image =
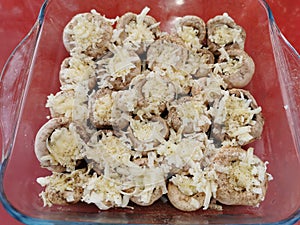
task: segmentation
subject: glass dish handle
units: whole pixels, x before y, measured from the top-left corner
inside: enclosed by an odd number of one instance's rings
[[[275,22],[274,23],[274,18],[271,18],[271,25],[270,23],[272,33],[271,38],[273,48],[274,56],[276,63],[278,75],[284,103],[284,109],[286,110],[287,116],[289,123],[290,128],[293,134],[294,140],[300,154],[300,55],[287,40],[280,31]]]
[[[12,53],[6,63],[1,73],[0,78],[0,133],[1,155],[1,164],[10,154],[10,150],[14,143],[13,142],[22,110],[23,99],[26,94],[30,77],[32,61],[33,60],[42,22],[38,19],[28,34],[19,44]]]

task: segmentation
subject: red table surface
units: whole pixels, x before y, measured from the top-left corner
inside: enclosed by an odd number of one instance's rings
[[[34,23],[38,15],[40,6],[41,6],[44,0],[0,0],[0,69],[2,69],[7,59],[12,51],[28,32]],[[267,0],[273,12],[276,22],[284,35],[299,53],[300,51],[300,0]],[[10,216],[0,203],[0,225],[18,225],[22,224]],[[298,221],[297,225],[300,225],[300,221]]]

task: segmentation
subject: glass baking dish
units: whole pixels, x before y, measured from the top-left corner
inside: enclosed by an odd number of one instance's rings
[[[113,0],[109,1],[97,0],[82,1],[78,0],[46,0],[41,8],[38,19],[29,33],[17,47],[8,60],[1,74],[0,93],[0,139],[2,151],[0,169],[0,200],[10,214],[25,224],[149,224],[292,224],[300,219],[300,91],[300,60],[299,55],[283,36],[276,25],[270,8],[264,0],[234,0],[230,1],[218,0],[137,0],[125,1]],[[41,168],[35,156],[33,148],[35,136],[38,130],[47,120],[49,113],[45,106],[47,95],[58,92],[59,88],[58,74],[62,60],[68,56],[62,41],[62,32],[65,25],[75,14],[95,9],[110,19],[130,11],[138,13],[146,6],[151,8],[150,14],[160,22],[163,30],[168,31],[171,23],[178,17],[189,14],[197,15],[206,21],[214,16],[227,12],[240,25],[245,28],[247,35],[245,49],[256,63],[256,71],[250,84],[246,87],[254,96],[263,109],[265,120],[265,125],[262,138],[254,143],[256,153],[262,160],[270,162],[268,169],[275,179],[269,183],[265,201],[258,207],[225,206],[223,211],[203,210],[187,213],[176,210],[168,202],[160,201],[149,207],[135,207],[135,209],[111,209],[107,211],[99,211],[95,206],[83,204],[63,206],[44,207],[39,195],[42,189],[36,181],[37,177],[48,175],[49,171]]]

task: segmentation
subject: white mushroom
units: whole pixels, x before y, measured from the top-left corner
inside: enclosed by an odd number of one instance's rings
[[[184,65],[183,70],[192,75],[196,78],[205,77],[209,75],[212,71],[213,66],[214,62],[214,57],[213,53],[208,50],[204,49],[201,49],[196,52],[193,52],[189,51],[189,54],[187,60]]]
[[[118,34],[116,40],[117,44],[125,47],[128,49],[135,50],[139,54],[145,51],[147,46],[149,46],[153,41],[157,39],[160,33],[159,23],[151,16],[147,15],[147,14],[150,9],[146,7],[141,13],[137,15],[137,14],[129,12],[121,16],[117,22],[116,28],[114,32]]]
[[[134,169],[139,175],[139,172],[141,176],[134,177],[134,181],[133,179],[132,182],[137,184],[136,186],[126,190],[130,197],[130,200],[136,204],[142,206],[147,206],[151,205],[161,197],[165,192],[163,187],[165,182],[162,180],[159,181],[159,179],[155,180],[151,179],[151,176],[155,176],[157,172],[156,167],[157,169],[159,165],[155,158],[150,159],[149,154],[156,155],[156,151],[148,151],[144,157],[138,158],[133,159],[133,163],[134,163],[139,167]],[[159,177],[163,174],[161,173],[157,176]]]
[[[40,163],[42,167],[46,168],[52,171],[60,172],[65,171],[65,168],[57,163],[51,156],[46,143],[48,139],[56,128],[61,127],[66,125],[70,122],[69,121],[63,118],[55,118],[50,120],[41,127],[36,135],[34,148],[35,154]]]
[[[83,152],[84,156],[84,158],[89,167],[90,168],[94,170],[98,175],[103,175],[103,174],[105,167],[105,163],[102,159],[102,158],[97,155],[100,154],[102,149],[98,146],[100,140],[105,136],[110,136],[113,132],[112,130],[104,129],[100,129],[92,134],[92,135],[87,143],[88,146],[87,151],[85,151]]]
[[[134,87],[137,91],[138,103],[137,108],[135,112],[140,118],[147,117],[145,118],[150,118],[154,115],[158,116],[161,115],[166,108],[167,103],[175,99],[176,93],[176,89],[173,83],[169,80],[165,78],[154,72],[149,72],[146,76],[141,78],[135,83]]]
[[[193,51],[197,52],[201,49],[205,39],[206,35],[206,25],[204,21],[199,17],[190,15],[179,18],[176,22],[175,27],[177,36],[181,38],[184,42],[186,47]]]
[[[112,112],[114,101],[114,100],[112,96],[112,90],[108,89],[99,89],[99,90],[90,96],[88,104],[89,112],[89,117],[90,121],[94,127],[99,128],[101,128],[105,126],[111,126],[112,124]]]
[[[197,192],[193,194],[189,195],[182,193],[178,187],[171,182],[169,182],[168,185],[168,193],[167,195],[169,200],[174,207],[180,210],[185,211],[195,211],[203,207],[204,202],[205,198],[205,193],[203,192]]]
[[[111,22],[97,12],[92,9],[91,13],[83,13],[75,15],[71,20],[65,27],[63,33],[63,42],[67,51],[69,51],[71,55],[82,54],[96,58],[102,55],[107,49],[109,45],[113,30]]]
[[[227,205],[238,205],[257,206],[265,197],[269,176],[266,172],[266,164],[253,153],[253,148],[249,148],[247,151],[239,147],[223,147],[214,155],[212,162],[212,166],[216,173],[218,178],[216,182],[218,186],[216,194],[216,200]]]
[[[218,54],[217,50],[222,47],[224,47],[227,49],[234,49],[232,48],[244,49],[244,42],[245,44],[246,35],[245,31],[241,26],[237,25],[233,19],[226,13],[222,14],[224,15],[219,15],[215,17],[208,20],[207,25],[207,43],[210,50],[215,53]]]
[[[138,97],[135,89],[127,89],[129,90],[125,90],[114,92],[112,96],[114,100],[114,104],[112,108],[112,113],[113,123],[112,121],[113,128],[115,133],[121,132],[127,128],[129,124],[130,119],[132,119],[133,113],[137,107]]]
[[[220,142],[224,145],[235,146],[240,145],[242,146],[248,144],[261,137],[262,132],[264,123],[264,120],[262,116],[261,107],[258,106],[253,96],[248,91],[241,89],[231,89],[231,90],[223,92],[223,97],[219,100],[214,103],[212,112],[213,116],[213,122],[211,132],[212,137],[216,142]]]
[[[149,151],[153,150],[153,149],[167,138],[169,134],[169,128],[166,122],[163,118],[156,116],[154,117],[153,117],[149,120],[136,120],[134,119],[130,121],[130,124],[128,128],[128,136],[130,139],[134,148],[134,150],[139,151]]]
[[[64,118],[53,118],[43,125],[38,132],[36,136],[34,148],[37,159],[40,161],[41,166],[48,169],[52,171],[60,172],[65,171],[70,171],[74,170],[76,166],[83,157],[81,153],[83,146],[83,141],[81,137],[77,132],[76,124],[70,122]]]
[[[95,67],[96,67],[95,63],[92,59],[91,57],[88,57],[84,55],[75,55],[77,56],[68,57],[63,60],[59,74],[59,76],[61,87],[62,90],[75,89],[78,84],[84,81],[86,81],[90,79],[94,79],[95,75]]]
[[[253,60],[244,50],[238,49],[231,49],[226,51],[222,48],[221,54],[219,58],[218,63],[215,64],[214,68],[214,72],[220,75],[228,85],[228,88],[242,88],[246,86],[251,80],[254,74],[255,70],[255,65]]]
[[[37,178],[37,182],[46,189],[44,191],[39,194],[43,198],[44,206],[52,206],[53,204],[58,205],[65,205],[78,203],[81,199],[83,195],[84,188],[83,188],[88,179],[88,173],[84,168],[79,170],[75,170],[70,173],[60,173],[54,172],[51,176],[41,177]]]
[[[49,95],[47,100],[46,107],[49,108],[50,112],[52,118],[64,117],[70,120],[73,118],[74,100],[75,102],[74,97],[75,93],[74,90],[68,90],[64,91],[60,91],[55,94],[56,95],[51,94]]]
[[[172,104],[169,108],[168,118],[168,122],[175,131],[179,131],[179,130],[183,133],[206,132],[207,132],[210,127],[211,121],[210,117],[207,111],[207,107],[201,99],[193,97],[184,96]]]
[[[251,109],[259,111],[259,112],[254,115],[252,119],[255,121],[255,122],[251,128],[250,135],[254,137],[252,138],[258,139],[261,137],[263,130],[264,123],[264,119],[262,113],[260,105],[259,107],[258,105],[254,97],[255,96],[252,96],[250,92],[242,89],[232,89],[228,92],[232,95],[234,95],[238,97],[248,99],[246,100],[250,101],[250,105]]]
[[[152,71],[156,67],[163,69],[167,69],[171,67],[175,68],[176,70],[180,70],[184,65],[187,60],[188,56],[188,49],[185,48],[183,44],[176,42],[169,36],[166,37],[161,39],[157,40],[149,46],[149,48],[147,52],[147,58],[148,66]]]
[[[133,202],[138,205],[143,206],[149,206],[151,205],[162,197],[163,195],[162,189],[158,187],[159,188],[154,188],[154,189],[151,194],[151,196],[149,200],[150,201],[145,202],[142,200],[142,196],[133,196],[129,199]]]
[[[214,73],[210,73],[207,77],[203,77],[194,80],[193,85],[191,91],[192,96],[201,96],[204,100],[204,102],[206,102],[210,105],[212,105],[215,101],[221,97],[224,90],[227,89],[227,84],[224,80],[220,75]]]
[[[97,63],[97,73],[98,83],[100,86],[100,88],[107,87],[114,90],[122,90],[127,89],[130,83],[133,78],[141,73],[141,60],[137,54],[133,51],[122,47],[115,46],[114,48],[112,47],[110,52],[99,60]]]
[[[100,210],[106,210],[115,207],[127,207],[129,200],[128,196],[126,196],[122,195],[120,190],[121,186],[120,182],[118,182],[105,176],[102,175],[98,176],[95,172],[88,180],[85,186],[83,194],[82,201],[88,203],[88,204],[92,203],[96,205]]]

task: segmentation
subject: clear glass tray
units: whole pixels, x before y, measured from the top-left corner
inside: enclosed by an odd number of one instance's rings
[[[283,36],[276,25],[271,11],[265,0],[234,0],[230,1],[218,0],[142,0],[122,1],[116,0],[106,1],[92,0],[88,1],[76,0],[46,0],[42,7],[37,21],[30,32],[17,47],[8,60],[1,74],[0,89],[0,142],[2,151],[0,169],[0,199],[7,211],[20,221],[29,225],[56,224],[186,224],[260,224],[265,223],[292,224],[300,219],[300,91],[300,56]],[[83,204],[64,206],[44,207],[39,195],[43,188],[35,181],[37,177],[48,175],[48,171],[41,168],[35,156],[33,148],[35,136],[38,130],[47,120],[48,110],[44,107],[48,93],[56,93],[59,89],[58,74],[62,60],[68,55],[63,45],[62,38],[63,28],[74,14],[95,9],[109,18],[114,18],[128,11],[139,13],[146,5],[151,8],[150,14],[160,21],[163,30],[168,31],[171,23],[177,17],[189,14],[198,15],[206,21],[216,15],[227,12],[246,30],[247,38],[245,48],[256,64],[256,71],[252,81],[246,88],[254,95],[258,103],[262,106],[265,119],[265,125],[262,138],[254,143],[256,153],[261,159],[269,161],[269,171],[275,179],[270,183],[265,201],[258,208],[233,206],[225,206],[223,211],[205,210],[189,213],[180,212],[167,203],[160,201],[149,207],[137,207],[133,210],[129,209],[113,209],[100,212],[95,206]]]

